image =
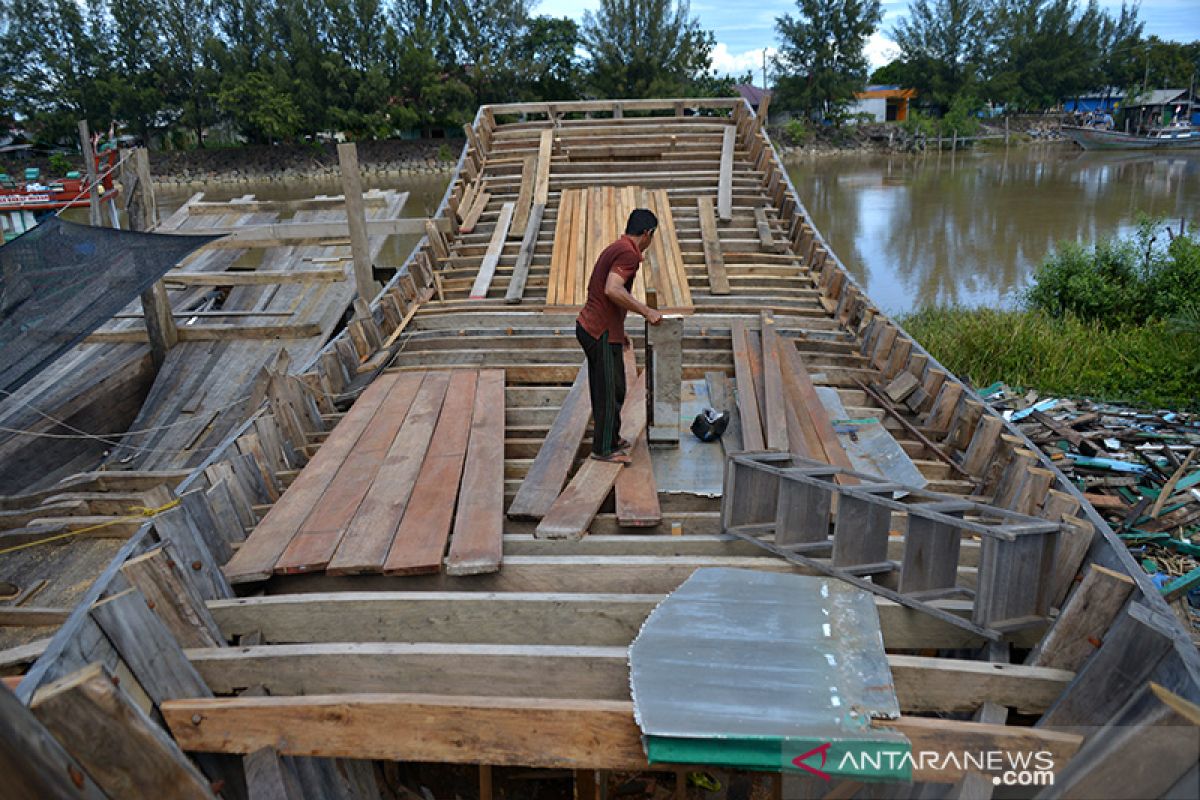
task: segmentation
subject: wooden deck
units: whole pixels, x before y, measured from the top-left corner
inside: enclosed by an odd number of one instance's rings
[[[799,565],[725,529],[721,498],[620,484],[635,468],[590,475],[586,385],[573,332],[581,260],[622,210],[615,187],[636,186],[667,199],[679,269],[646,271],[646,293],[689,298],[693,312],[679,323],[681,380],[706,382],[738,412],[737,435],[709,446],[842,463],[848,446],[817,396],[832,391],[849,419],[878,418],[933,491],[1036,517],[1057,532],[1053,559],[1028,559],[1048,602],[1041,616],[997,629],[956,623],[977,616],[975,590],[1025,573],[988,571],[997,556],[990,539],[956,533],[956,551],[935,570],[956,592],[924,598],[937,614],[880,595],[875,598],[902,716],[887,722],[924,751],[1047,749],[1058,760],[1060,788],[1086,784],[1125,740],[1066,729],[1121,721],[1147,735],[1167,718],[1200,720],[1185,703],[1199,699],[1200,658],[1160,598],[1074,487],[862,295],[807,218],[754,112],[738,100],[516,105],[481,109],[438,219],[402,274],[376,299],[372,311],[295,376],[274,373],[261,408],[182,488],[193,508],[139,529],[16,690],[19,698],[96,660],[136,676],[182,749],[332,776],[360,773],[361,759],[481,764],[481,787],[489,785],[491,764],[578,770],[647,769],[630,703],[626,649],[652,608],[696,570],[717,565],[813,575],[841,564],[826,548]],[[215,553],[187,576],[201,587],[194,611],[220,640],[186,648],[189,630],[156,615],[114,579],[125,560],[161,545],[193,553],[201,540]],[[870,526],[880,586],[931,529],[892,528],[887,515]],[[650,372],[641,357],[647,333],[631,320],[629,433],[644,429],[637,400]],[[919,769],[915,781],[953,785],[958,796],[989,796],[992,781],[959,769]],[[1152,794],[1166,793],[1195,764],[1173,754],[1157,761]],[[605,212],[596,225],[571,207],[598,189]],[[165,637],[155,649],[121,635],[132,621]],[[656,449],[639,447],[639,475],[653,474]],[[208,778],[242,760],[199,761]],[[349,797],[378,798],[361,780]],[[841,785],[833,790],[857,797],[863,786]],[[695,104],[707,115],[683,116]]]

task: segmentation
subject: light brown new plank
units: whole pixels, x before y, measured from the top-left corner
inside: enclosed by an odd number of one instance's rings
[[[615,485],[615,505],[618,524],[624,527],[647,527],[659,524],[663,519],[656,486],[647,434],[644,429],[633,443],[631,454],[632,462],[618,474]],[[636,364],[632,348],[625,348],[624,353],[624,365],[627,385],[632,386],[636,381]]]
[[[537,169],[535,156],[526,156],[523,161],[520,190],[519,191],[509,235],[514,238],[523,238],[530,215]]]
[[[586,367],[581,367],[547,435],[508,510],[508,516],[513,519],[541,519],[554,503],[566,481],[577,451],[585,433],[591,410]]]
[[[732,348],[736,383],[737,403],[742,429],[743,445],[746,451],[761,451],[765,449],[765,444],[754,378],[751,367],[747,334],[744,322],[736,319],[732,325]]]
[[[618,463],[604,462],[589,458],[584,463],[538,525],[536,535],[540,538],[577,539],[583,536],[592,520],[612,488],[623,465]],[[627,394],[622,410],[621,437],[629,441],[637,440],[646,427],[646,376],[644,370]]]
[[[432,438],[450,380],[450,373],[442,372],[416,373],[425,377],[401,429],[392,443],[371,487],[359,507],[326,570],[335,574],[377,573],[381,571],[393,539],[403,517]]]
[[[333,430],[316,454],[241,546],[223,569],[230,583],[264,580],[270,576],[275,564],[336,475],[339,468],[398,379],[398,374],[384,373],[367,388]]]
[[[473,232],[475,227],[478,223],[479,219],[490,200],[491,195],[487,192],[481,192],[475,198],[472,205],[468,210],[458,231],[463,234]]]
[[[724,130],[719,170],[717,214],[722,221],[729,221],[732,217],[732,183],[734,152],[736,129],[732,125]]]
[[[536,179],[534,189],[533,200],[535,204],[546,204],[548,200],[553,144],[553,130],[546,130],[541,132],[539,140]]]
[[[780,363],[780,344],[773,316],[768,312],[762,312],[760,316],[763,362],[763,395],[766,412],[765,417],[766,443],[769,450],[788,451],[788,441],[787,420]]]
[[[826,411],[818,396],[802,356],[794,346],[785,342],[778,349],[778,359],[785,388],[789,394],[793,409],[805,427],[808,449],[814,458],[822,458],[829,464],[847,469],[853,469],[849,458],[841,444]],[[840,475],[839,482],[849,484],[858,483],[857,479]]]
[[[440,571],[449,535],[471,428],[478,371],[463,371],[455,372],[451,378],[438,422],[410,500],[384,564],[385,575],[435,573]]]
[[[487,250],[481,262],[475,282],[470,293],[470,299],[482,299],[486,297],[500,259],[507,236],[513,213],[514,207],[513,203],[503,203],[498,220]]]
[[[410,374],[397,381],[355,446],[345,457],[336,475],[277,562],[273,571],[284,574],[324,570],[340,543],[345,532],[370,488],[383,461],[405,418],[422,381],[422,375]]]
[[[484,370],[479,373],[469,440],[450,548],[446,561],[446,572],[450,575],[467,575],[494,572],[499,569],[502,555],[504,484],[505,397],[503,370]]]

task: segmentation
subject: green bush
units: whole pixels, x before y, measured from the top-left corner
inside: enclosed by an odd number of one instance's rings
[[[50,155],[49,160],[49,167],[53,177],[60,177],[73,170],[77,169],[78,166],[74,159],[70,158],[65,154],[56,152]]]
[[[936,136],[938,130],[937,121],[925,114],[914,109],[912,109],[905,120],[900,124],[903,130],[912,136],[922,135],[928,138]]]
[[[973,136],[978,132],[979,122],[975,114],[975,103],[970,98],[959,95],[953,100],[949,109],[939,122],[938,128],[942,137],[953,137],[956,133],[958,137],[966,137]]]
[[[798,146],[804,144],[813,136],[812,132],[802,119],[794,118],[783,124],[783,132],[790,144]]]
[[[1200,305],[1200,243],[1190,234],[1167,236],[1160,222],[1142,215],[1134,236],[1123,240],[1113,239],[1102,241],[1090,248],[1068,242],[1062,243],[1034,273],[1034,282],[1024,295],[1025,307],[1057,317],[1069,315],[1111,326],[1170,319],[1186,308]]]
[[[450,148],[447,144],[444,143],[439,146],[437,153],[437,159],[441,162],[450,162],[454,161],[454,156]]]

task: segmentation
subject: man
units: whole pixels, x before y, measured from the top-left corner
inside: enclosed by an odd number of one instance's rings
[[[576,336],[586,355],[594,425],[592,458],[617,463],[628,463],[630,442],[620,439],[620,411],[626,392],[622,350],[630,345],[624,334],[624,321],[628,311],[634,311],[654,326],[661,322],[663,315],[637,300],[630,291],[643,257],[653,238],[658,222],[654,214],[646,209],[636,209],[629,216],[624,235],[605,249],[597,259],[589,281],[586,302],[577,319]]]

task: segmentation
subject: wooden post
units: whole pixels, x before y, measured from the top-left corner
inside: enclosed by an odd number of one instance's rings
[[[102,217],[100,207],[100,200],[97,189],[98,173],[87,120],[80,120],[78,124],[82,152],[85,163],[86,177],[89,188],[88,196],[89,200],[89,224],[98,228],[102,223]]]
[[[379,289],[373,278],[366,226],[365,209],[362,195],[361,180],[355,142],[338,143],[338,155],[350,237],[357,294],[364,300],[369,302]]]
[[[107,796],[92,779],[22,703],[6,688],[0,687],[0,775],[4,775],[4,789],[6,796],[35,798],[54,797],[102,800]]]
[[[147,333],[151,348],[152,363],[156,372],[162,365],[168,352],[178,341],[179,337],[167,291],[161,280],[140,294]],[[130,198],[128,205],[130,230],[146,232],[153,230],[157,225],[157,211],[149,164],[148,151],[143,146],[135,149],[133,159],[136,182],[136,195]]]
[[[646,334],[650,420],[648,438],[651,443],[678,445],[680,438],[683,320],[677,317],[672,319],[665,319],[657,325],[646,325]]]

